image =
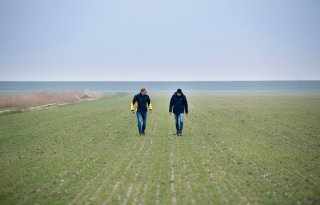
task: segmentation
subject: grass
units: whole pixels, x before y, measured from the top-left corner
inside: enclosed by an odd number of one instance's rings
[[[121,96],[95,101],[90,101],[42,110],[0,115],[0,204],[320,204],[320,94],[198,94],[188,95],[190,107],[190,115],[186,118],[183,138],[172,135],[175,131],[173,117],[167,116],[169,95],[151,95],[154,111],[148,114],[147,135],[143,137],[137,136],[136,119],[129,111],[129,102],[132,96]]]

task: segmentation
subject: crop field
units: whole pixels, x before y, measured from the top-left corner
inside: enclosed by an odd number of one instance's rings
[[[138,136],[136,117],[130,113],[129,107],[132,96],[128,95],[93,101],[70,104],[55,108],[0,115],[0,204],[150,204],[154,205],[185,204],[320,204],[320,95],[296,93],[278,94],[267,93],[261,94],[254,93],[232,94],[193,94],[187,93],[190,112],[185,121],[183,137],[176,137],[173,117],[168,115],[170,94],[150,94],[154,109],[148,116],[146,136]]]

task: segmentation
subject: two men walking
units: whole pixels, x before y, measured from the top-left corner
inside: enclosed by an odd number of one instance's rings
[[[138,124],[138,130],[140,135],[144,135],[145,133],[146,124],[147,118],[147,112],[149,108],[150,112],[152,110],[152,106],[151,101],[148,95],[147,94],[147,90],[146,88],[142,88],[139,94],[135,95],[131,103],[131,112],[134,113],[135,111],[135,106],[136,108],[136,112]],[[173,111],[174,114],[176,130],[176,134],[182,137],[182,133],[184,121],[184,114],[185,112],[187,116],[188,114],[188,103],[186,97],[183,93],[181,89],[179,89],[175,92],[171,98],[169,106],[169,115],[171,116]]]

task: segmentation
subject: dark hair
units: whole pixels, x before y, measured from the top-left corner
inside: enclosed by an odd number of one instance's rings
[[[148,89],[146,88],[141,88],[141,92],[143,92]]]
[[[179,89],[177,89],[177,93],[182,93],[182,91],[179,87]]]

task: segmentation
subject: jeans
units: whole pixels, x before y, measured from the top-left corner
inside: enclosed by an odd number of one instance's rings
[[[136,112],[137,119],[138,123],[138,129],[139,133],[143,133],[145,131],[147,118],[147,112]]]
[[[175,120],[176,129],[177,133],[182,133],[183,125],[184,117],[184,113],[179,113],[181,114],[174,114]],[[179,123],[180,120],[180,125]]]

